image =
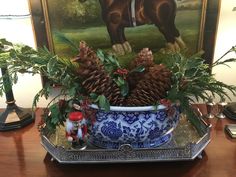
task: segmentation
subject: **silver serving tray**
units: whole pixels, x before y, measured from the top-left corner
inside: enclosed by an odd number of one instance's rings
[[[103,149],[95,147],[89,144],[85,150],[67,149],[62,146],[58,146],[54,145],[44,133],[44,131],[41,131],[41,143],[48,153],[52,156],[52,160],[56,160],[60,163],[76,164],[85,163],[122,163],[143,162],[166,161],[177,161],[192,160],[197,157],[201,158],[201,154],[204,149],[210,141],[210,131],[211,125],[208,124],[200,118],[195,123],[195,127],[200,137],[194,142],[189,142],[182,146],[176,141],[177,137],[173,136],[170,142],[166,143],[166,144],[156,148],[134,149],[128,144],[123,144],[120,148],[116,150],[112,149]],[[194,130],[189,129],[190,132]]]

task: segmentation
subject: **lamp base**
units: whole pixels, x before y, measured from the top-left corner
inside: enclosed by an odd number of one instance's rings
[[[20,108],[14,103],[12,104],[8,104],[7,107],[4,112],[0,113],[0,131],[7,131],[21,128],[31,123],[35,120],[32,115],[32,111],[30,109]]]

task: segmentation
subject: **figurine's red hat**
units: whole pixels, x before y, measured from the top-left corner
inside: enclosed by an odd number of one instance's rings
[[[72,121],[79,121],[83,119],[83,116],[82,112],[77,112],[79,111],[75,112],[71,112],[69,115],[69,120]]]

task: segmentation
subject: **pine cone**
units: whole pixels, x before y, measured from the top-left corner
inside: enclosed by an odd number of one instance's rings
[[[130,69],[133,69],[139,66],[145,66],[143,67],[148,68],[154,65],[152,51],[147,48],[143,48],[139,53],[137,57],[132,61],[130,65]]]
[[[145,69],[145,71],[141,72],[133,72],[128,75],[128,80],[130,91],[131,91],[135,88],[139,81],[143,79],[143,77],[148,71],[150,67],[154,66],[152,51],[147,48],[145,48],[141,50],[136,58],[131,62],[130,66],[130,70],[134,69],[140,66],[143,66]]]
[[[77,72],[82,78],[87,76],[87,75],[91,70],[93,67],[94,69],[100,66],[100,61],[95,52],[83,41],[81,41],[79,47],[79,55],[72,59],[72,61],[77,62],[80,64],[79,69]]]
[[[155,65],[152,67],[150,67],[148,73],[145,74],[142,80],[139,81],[136,88],[132,91],[130,96],[128,97],[126,101],[126,105],[131,106],[144,106],[153,105],[157,103],[157,101],[166,97],[167,92],[171,87],[171,72],[163,65]]]
[[[96,93],[98,95],[103,95],[108,99],[110,104],[113,105],[122,105],[124,99],[118,86],[117,85],[105,70],[104,66],[101,63],[95,52],[90,48],[89,48],[85,42],[81,42],[80,45],[80,54],[74,59],[72,59],[80,64],[79,68],[77,72],[83,82],[82,81],[82,86],[87,93],[88,94],[92,93]]]

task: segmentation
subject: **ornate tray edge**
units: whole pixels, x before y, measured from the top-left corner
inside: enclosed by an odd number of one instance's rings
[[[201,158],[201,153],[210,142],[210,131],[211,125],[206,124],[205,121],[200,119],[201,124],[204,128],[204,134],[197,143],[190,143],[183,147],[177,147],[161,148],[139,149],[134,149],[129,145],[125,145],[121,146],[118,150],[96,149],[82,150],[67,150],[62,147],[58,146],[54,146],[42,132],[41,134],[41,143],[47,152],[52,156],[52,161],[54,159],[60,163],[69,164],[95,163],[122,163],[145,162],[149,162],[172,161],[182,161],[193,160],[198,157]]]

